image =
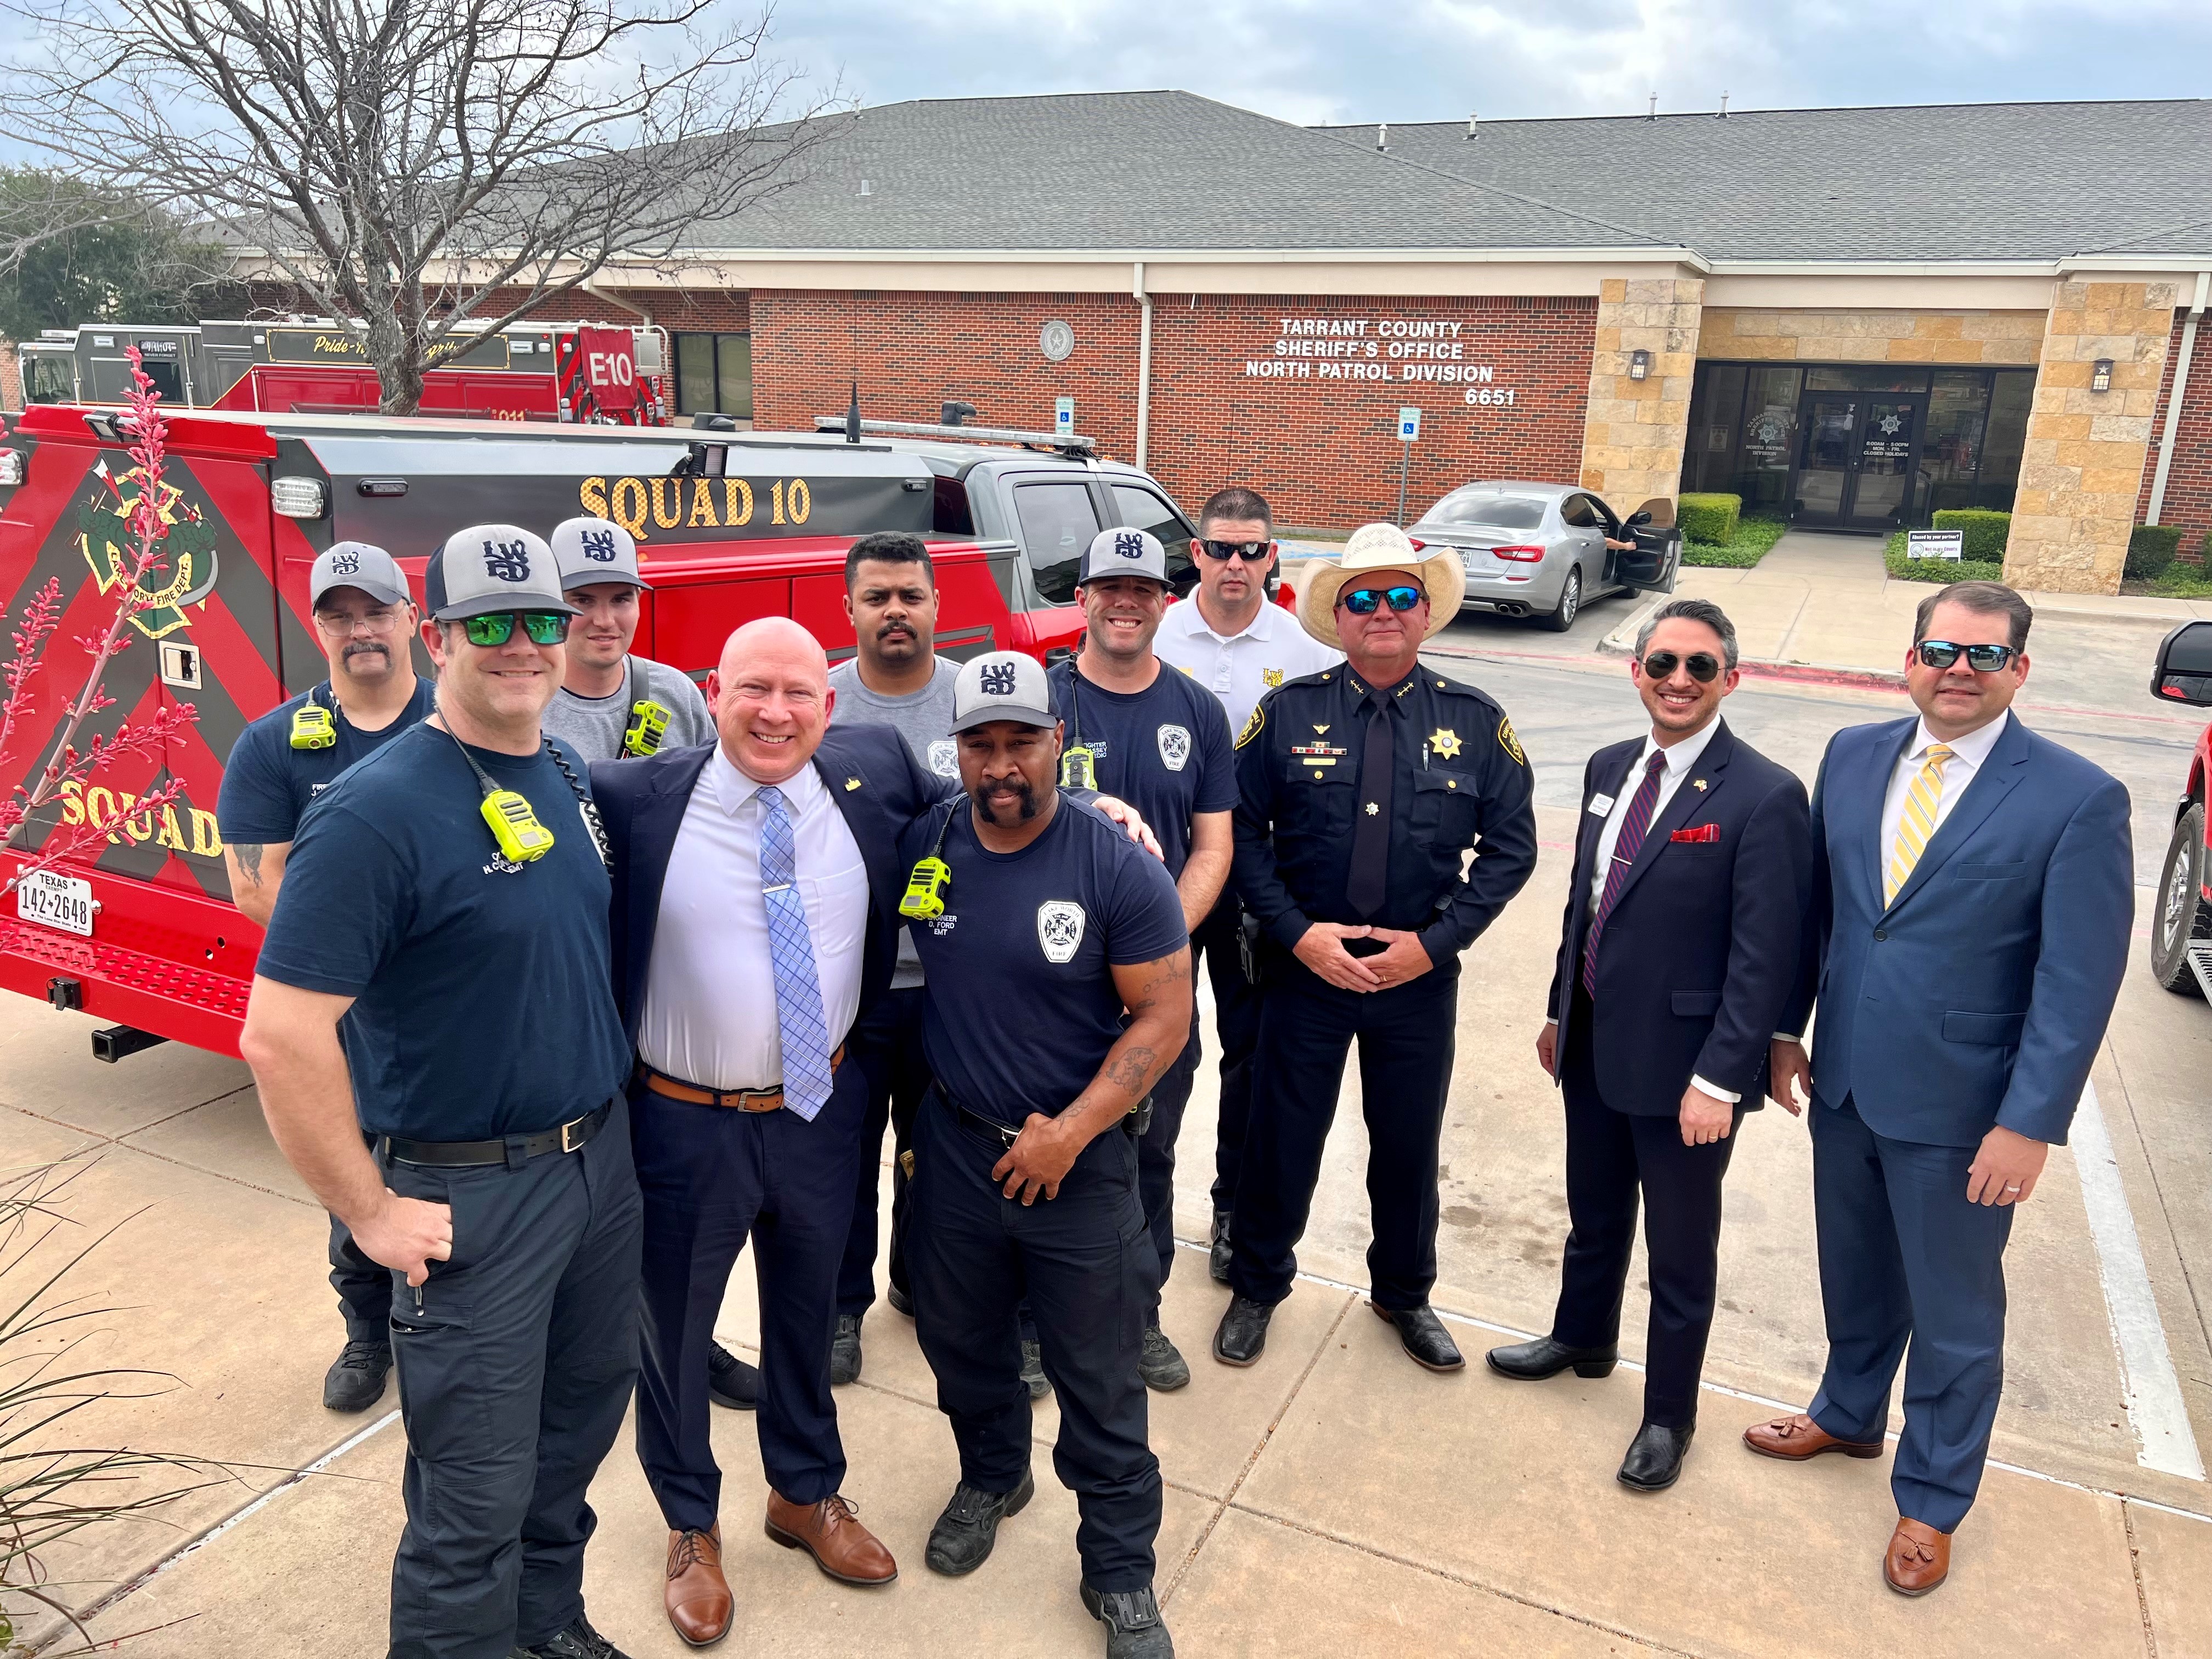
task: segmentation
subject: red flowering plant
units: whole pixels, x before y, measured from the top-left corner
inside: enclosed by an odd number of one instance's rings
[[[125,720],[110,735],[94,734],[82,749],[76,740],[86,720],[116,703],[105,687],[106,665],[130,646],[132,618],[166,602],[156,578],[167,568],[163,545],[170,532],[163,482],[168,424],[136,346],[126,349],[133,379],[124,422],[135,440],[129,452],[133,466],[120,477],[102,474],[129,538],[115,563],[115,580],[102,588],[115,594],[115,609],[103,633],[77,636],[88,661],[86,679],[66,707],[45,766],[0,801],[0,846],[15,845],[42,809],[58,805],[67,784],[83,786],[126,761],[163,760],[169,741],[198,717],[193,705],[162,703],[140,721]],[[50,578],[22,611],[20,624],[10,633],[15,654],[0,671],[0,763],[31,714],[46,649],[61,623],[64,605],[59,579]],[[118,811],[112,820],[52,823],[44,842],[0,880],[0,901],[34,872],[72,859],[105,841],[125,820],[155,816],[183,795],[185,784],[173,777]],[[123,498],[126,483],[137,488],[135,501]]]

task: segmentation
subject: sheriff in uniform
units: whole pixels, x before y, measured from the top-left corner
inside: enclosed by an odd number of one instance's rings
[[[1354,532],[1341,561],[1316,572],[1301,599],[1301,622],[1316,637],[1346,651],[1346,665],[1290,682],[1260,702],[1239,738],[1233,884],[1262,927],[1266,961],[1250,1129],[1235,1200],[1231,1302],[1212,1342],[1216,1358],[1242,1367],[1260,1358],[1272,1309],[1287,1296],[1348,1054],[1358,1043],[1374,1239],[1369,1253],[1372,1304],[1420,1364],[1455,1371],[1464,1361],[1427,1303],[1436,1272],[1438,1143],[1452,1066],[1459,957],[1528,880],[1537,859],[1531,769],[1503,710],[1486,696],[1420,666],[1419,645],[1457,615],[1465,578],[1455,550],[1424,558],[1396,526],[1378,523]]]

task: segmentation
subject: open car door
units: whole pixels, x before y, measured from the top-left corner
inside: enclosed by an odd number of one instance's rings
[[[1635,543],[1634,550],[1615,553],[1613,568],[1615,579],[1631,590],[1662,595],[1673,592],[1681,556],[1681,534],[1676,525],[1674,504],[1670,498],[1651,498],[1624,521],[1627,538]]]

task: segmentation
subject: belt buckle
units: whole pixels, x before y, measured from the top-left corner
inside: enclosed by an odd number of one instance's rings
[[[584,1142],[572,1139],[572,1133],[586,1121],[586,1118],[580,1118],[561,1125],[559,1132],[560,1139],[560,1150],[564,1155],[577,1150]]]

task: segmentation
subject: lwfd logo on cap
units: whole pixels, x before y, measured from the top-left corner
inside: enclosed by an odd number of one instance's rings
[[[505,523],[472,526],[453,533],[431,558],[425,577],[425,595],[433,619],[446,621],[499,612],[526,611],[577,614],[562,596],[562,583],[552,552],[544,540],[521,527]]]
[[[626,583],[644,589],[651,586],[641,575],[635,538],[619,525],[605,519],[581,517],[567,520],[556,526],[549,542],[564,586],[577,587],[604,584]]]
[[[1019,653],[994,653],[972,659],[960,668],[955,680],[952,730],[956,733],[990,721],[1006,720],[1041,726],[1055,725],[1045,672],[1035,658]]]
[[[1150,579],[1165,586],[1169,581],[1164,546],[1150,532],[1125,526],[1100,531],[1087,548],[1078,578],[1078,586],[1092,580],[1126,575]]]

